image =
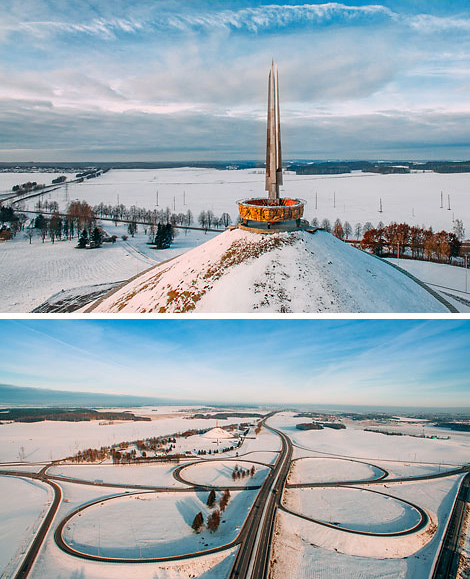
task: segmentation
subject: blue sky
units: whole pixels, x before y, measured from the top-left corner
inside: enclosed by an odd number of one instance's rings
[[[63,390],[158,396],[219,403],[343,404],[409,406],[469,406],[469,385],[470,321],[464,320],[199,320],[0,320],[0,331],[3,338],[0,350],[0,383]]]
[[[276,2],[233,0],[112,0],[2,0],[0,12],[0,160],[158,160],[264,158],[266,78],[272,56],[279,63],[284,147],[285,158],[365,158],[470,159],[470,2],[455,0],[392,0],[381,2]]]

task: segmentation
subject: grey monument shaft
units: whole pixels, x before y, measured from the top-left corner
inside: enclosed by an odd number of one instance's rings
[[[283,184],[282,173],[282,161],[281,148],[280,125],[278,78],[278,72],[273,63],[269,74],[268,89],[267,147],[266,150],[266,187],[269,199],[279,199],[279,186]]]

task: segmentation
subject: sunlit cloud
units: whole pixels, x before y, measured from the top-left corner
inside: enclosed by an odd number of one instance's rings
[[[470,11],[465,2],[433,3],[428,12],[422,2],[347,3],[335,2],[302,3],[229,0],[220,3],[151,0],[147,2],[91,0],[75,4],[52,0],[6,0],[0,7],[0,122],[7,127],[0,137],[0,150],[4,160],[32,159],[51,158],[73,160],[90,140],[90,129],[101,122],[101,132],[86,150],[96,158],[125,158],[128,143],[128,158],[154,159],[156,152],[170,158],[263,158],[262,139],[256,149],[249,148],[253,139],[241,140],[248,122],[255,132],[265,119],[266,73],[272,57],[278,62],[281,79],[282,120],[286,134],[306,133],[300,142],[286,141],[286,158],[304,155],[313,158],[352,158],[356,153],[369,158],[377,148],[369,139],[375,135],[398,137],[384,139],[381,156],[424,157],[470,157],[470,142],[463,137],[460,117],[469,118]],[[57,131],[70,121],[75,129],[63,133],[65,143],[57,141]],[[327,134],[324,150],[313,142],[322,142]],[[151,142],[161,130],[164,138]]]

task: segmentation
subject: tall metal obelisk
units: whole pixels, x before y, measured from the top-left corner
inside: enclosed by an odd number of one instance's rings
[[[283,184],[282,173],[282,165],[279,106],[278,73],[277,66],[275,69],[273,61],[269,76],[268,91],[267,139],[266,158],[266,183],[265,188],[268,192],[269,199],[279,199],[279,186]]]

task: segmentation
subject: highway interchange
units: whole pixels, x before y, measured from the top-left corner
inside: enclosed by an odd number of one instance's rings
[[[72,517],[94,504],[112,500],[120,496],[131,494],[166,492],[177,493],[212,489],[224,491],[227,486],[219,487],[192,483],[184,478],[182,473],[189,465],[207,461],[207,459],[181,465],[173,472],[174,479],[186,486],[180,487],[162,487],[99,482],[48,474],[48,469],[59,461],[48,463],[38,472],[23,472],[0,467],[0,475],[31,478],[47,484],[54,490],[54,498],[15,575],[15,579],[24,579],[28,577],[62,502],[61,481],[70,483],[126,490],[122,493],[90,502],[71,511],[56,526],[54,537],[57,546],[69,555],[92,560],[125,563],[147,563],[187,559],[238,547],[229,576],[230,579],[268,579],[269,573],[274,529],[277,511],[281,509],[318,524],[330,525],[324,521],[320,521],[292,511],[281,504],[284,488],[344,487],[413,481],[433,479],[467,473],[462,480],[457,498],[442,541],[438,558],[432,572],[432,579],[452,578],[456,576],[458,557],[455,556],[460,535],[465,507],[469,499],[470,473],[467,466],[433,474],[410,477],[391,477],[387,471],[369,463],[365,463],[377,470],[378,475],[365,480],[287,484],[287,479],[293,460],[294,445],[287,434],[265,423],[271,414],[264,417],[263,426],[281,439],[281,448],[273,465],[261,463],[270,469],[262,485],[246,485],[243,489],[258,490],[255,500],[236,538],[230,543],[202,551],[183,555],[141,559],[115,559],[78,552],[64,541],[63,534],[64,527]],[[417,525],[398,534],[406,534],[416,532],[428,524],[427,512],[417,505],[407,502],[420,513],[421,519]],[[241,455],[237,458],[219,458],[214,460],[248,460]],[[230,490],[241,490],[241,486],[230,486]],[[347,532],[359,532],[349,529],[338,529]]]

